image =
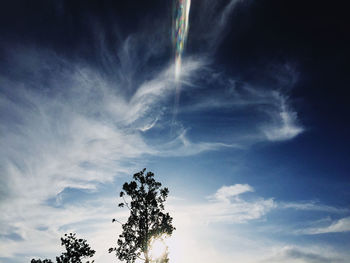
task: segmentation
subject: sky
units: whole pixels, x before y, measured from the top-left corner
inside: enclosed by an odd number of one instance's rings
[[[119,224],[112,224],[112,218],[127,219],[127,210],[118,208],[118,194],[124,182],[131,180],[133,174],[145,168],[155,173],[157,179],[171,191],[165,207],[174,218],[175,232],[169,240],[170,262],[311,263],[350,263],[350,174],[349,106],[347,92],[349,81],[348,67],[349,53],[348,15],[343,4],[326,1],[258,0],[192,0],[189,15],[188,37],[182,56],[180,77],[175,78],[175,53],[172,41],[173,2],[169,0],[129,1],[95,0],[39,0],[33,1],[15,0],[1,3],[0,18],[0,262],[12,263],[29,262],[31,258],[53,258],[61,252],[60,237],[69,232],[75,232],[97,250],[95,262],[118,262],[116,256],[107,252],[114,245],[121,231]]]

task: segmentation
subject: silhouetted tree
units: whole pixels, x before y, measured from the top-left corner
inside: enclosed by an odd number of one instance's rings
[[[41,260],[39,259],[35,260],[37,259],[33,259],[32,258],[31,263],[53,263],[51,260],[47,259]]]
[[[126,182],[123,186],[123,191],[120,192],[120,196],[123,200],[118,207],[127,207],[130,211],[130,215],[126,223],[122,224],[123,233],[118,236],[117,247],[108,249],[110,253],[114,251],[119,260],[129,263],[133,263],[138,259],[142,259],[145,263],[158,262],[168,262],[167,251],[164,251],[163,258],[155,260],[150,257],[150,244],[152,239],[160,238],[165,235],[170,236],[175,229],[172,224],[172,218],[168,213],[164,213],[164,204],[169,192],[168,188],[161,188],[161,183],[156,181],[152,172],[145,173],[146,169],[143,170],[133,175],[134,180],[129,183]],[[131,200],[129,204],[124,197],[127,194]],[[117,219],[113,219],[112,222],[118,221]]]
[[[91,249],[89,245],[86,240],[82,239],[78,239],[75,234],[70,233],[69,235],[65,234],[65,238],[61,238],[61,245],[66,247],[66,252],[62,253],[62,255],[56,258],[57,263],[82,263],[82,259],[88,257],[92,257],[95,253],[95,251]],[[88,260],[86,263],[90,263]],[[90,262],[93,263],[94,261]]]
[[[65,246],[66,252],[62,253],[62,255],[58,257],[56,257],[56,262],[59,263],[82,263],[82,259],[83,259],[87,257],[92,257],[95,253],[95,251],[91,249],[89,245],[86,240],[82,239],[77,239],[76,234],[70,233],[69,235],[65,234],[63,238],[61,238],[61,246]],[[52,261],[48,259],[44,259],[43,261],[39,259],[33,259],[32,258],[31,263],[53,263]],[[86,263],[92,263],[95,261],[86,261]]]

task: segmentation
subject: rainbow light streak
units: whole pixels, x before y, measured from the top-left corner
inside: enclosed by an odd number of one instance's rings
[[[175,0],[174,12],[173,25],[173,42],[175,49],[175,80],[178,81],[181,73],[181,59],[184,49],[186,43],[189,25],[189,16],[191,0]]]

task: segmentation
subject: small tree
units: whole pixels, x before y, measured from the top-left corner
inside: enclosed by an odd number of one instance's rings
[[[168,262],[167,251],[164,251],[164,256],[160,259],[153,259],[150,255],[151,244],[152,240],[163,237],[165,235],[170,236],[175,229],[172,224],[172,218],[168,213],[164,213],[164,204],[169,192],[168,188],[161,188],[161,183],[156,181],[152,172],[145,173],[146,168],[132,176],[134,180],[129,183],[126,182],[123,186],[123,191],[120,192],[120,196],[123,200],[118,207],[127,207],[130,211],[130,215],[126,223],[122,224],[123,233],[118,236],[117,247],[108,249],[110,253],[114,251],[119,260],[129,263],[133,263],[138,259],[142,259],[145,263],[158,262]],[[125,194],[129,196],[131,200],[129,204],[124,198]],[[112,222],[120,222],[113,218]]]
[[[38,259],[33,259],[32,258],[31,263],[53,263],[50,259],[46,259],[42,260]]]
[[[63,238],[61,238],[61,246],[65,246],[66,252],[62,253],[62,255],[58,257],[56,257],[56,262],[59,263],[82,263],[82,259],[88,257],[92,257],[95,253],[95,251],[91,249],[89,245],[86,240],[76,238],[76,234],[70,233],[69,235],[65,234]],[[43,261],[39,259],[33,259],[32,258],[31,263],[53,263],[52,261],[48,259],[44,259]],[[90,261],[85,262],[90,263]],[[91,263],[95,262],[91,261]]]
[[[95,254],[95,251],[91,249],[89,245],[86,240],[82,239],[78,239],[75,234],[70,233],[69,235],[65,234],[65,238],[61,238],[61,245],[66,247],[66,252],[62,253],[62,255],[56,258],[57,263],[82,263],[82,259],[84,258],[91,257]],[[89,261],[85,262],[89,263]],[[93,263],[94,261],[90,262]]]

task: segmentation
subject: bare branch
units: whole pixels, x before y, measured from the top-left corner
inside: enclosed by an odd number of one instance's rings
[[[116,222],[122,225],[124,224],[117,219],[113,218],[112,221],[112,223]]]
[[[130,208],[128,203],[126,201],[123,195],[122,197],[127,208],[131,211],[131,208]]]

